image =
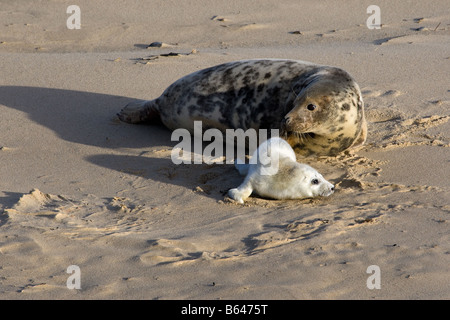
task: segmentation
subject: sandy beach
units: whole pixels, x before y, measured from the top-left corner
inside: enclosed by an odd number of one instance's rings
[[[450,299],[450,8],[447,1],[279,1],[75,1],[0,1],[0,299],[388,299]],[[243,206],[227,199],[226,191],[239,185],[243,179],[231,164],[173,164],[170,153],[178,141],[171,141],[171,131],[163,126],[120,123],[116,115],[131,100],[157,98],[172,82],[192,72],[229,61],[257,58],[295,59],[336,66],[348,71],[361,87],[368,124],[368,138],[364,147],[332,157],[297,158],[312,166],[337,187],[333,196],[301,200],[268,200],[253,195]],[[367,8],[375,3],[380,9],[381,29],[369,29]],[[66,10],[73,3],[80,8],[80,29],[68,29],[72,14]],[[80,277],[68,272],[69,265],[78,267]],[[382,286],[375,288],[367,284],[373,279]],[[368,272],[369,266],[377,266],[379,273]],[[164,44],[147,48],[154,41]]]

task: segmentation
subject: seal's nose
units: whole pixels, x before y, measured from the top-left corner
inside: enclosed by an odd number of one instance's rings
[[[290,124],[291,122],[291,121],[290,117],[286,117],[282,119],[281,124],[281,125],[285,127],[285,126]]]

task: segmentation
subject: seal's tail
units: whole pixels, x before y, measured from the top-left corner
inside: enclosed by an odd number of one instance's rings
[[[160,115],[156,104],[154,100],[137,100],[132,102],[131,102],[124,107],[117,115],[121,121],[133,124],[143,123],[147,123],[155,121],[160,121]]]

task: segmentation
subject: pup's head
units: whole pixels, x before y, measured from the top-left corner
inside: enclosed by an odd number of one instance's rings
[[[334,191],[334,185],[324,179],[322,175],[318,171],[311,167],[305,164],[299,164],[303,174],[299,180],[298,178],[297,185],[298,191],[301,196],[305,198],[311,197],[322,196],[330,196]]]

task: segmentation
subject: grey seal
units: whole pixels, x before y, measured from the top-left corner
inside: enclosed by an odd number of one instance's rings
[[[253,192],[261,196],[273,199],[297,199],[310,198],[318,196],[330,196],[334,191],[334,186],[329,182],[316,170],[308,165],[297,162],[295,153],[291,146],[284,140],[278,137],[272,138],[262,143],[254,153],[251,159],[255,163],[242,163],[236,162],[235,165],[240,174],[246,176],[241,185],[228,191],[228,196],[239,203],[243,203]]]
[[[122,121],[130,123],[142,123],[159,120],[171,130],[184,128],[193,133],[194,121],[202,121],[203,129],[216,128],[223,132],[227,129],[280,129],[280,134],[294,149],[296,153],[304,156],[315,155],[334,156],[345,150],[364,144],[367,134],[367,129],[362,96],[358,85],[350,74],[340,68],[295,60],[267,59],[259,59],[229,62],[194,72],[179,79],[172,84],[157,99],[134,101],[125,106],[118,115]]]

